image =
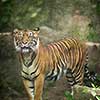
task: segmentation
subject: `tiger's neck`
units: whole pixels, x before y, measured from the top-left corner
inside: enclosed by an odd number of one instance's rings
[[[28,53],[20,53],[21,64],[22,62],[26,67],[30,67],[31,66],[33,62],[36,57],[36,52],[32,51]]]

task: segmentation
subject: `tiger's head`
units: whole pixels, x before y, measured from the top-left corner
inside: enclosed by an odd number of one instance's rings
[[[13,31],[14,43],[16,50],[17,51],[23,53],[27,53],[31,51],[36,51],[39,45],[39,39],[38,34],[40,30],[39,28],[35,28],[32,32],[32,30],[20,30],[16,29]]]

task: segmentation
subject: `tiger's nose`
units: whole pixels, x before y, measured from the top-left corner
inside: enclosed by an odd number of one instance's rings
[[[28,43],[28,39],[23,39],[22,42],[23,44],[27,44]]]
[[[27,44],[29,40],[27,34],[24,34],[23,37],[22,42],[23,44]]]
[[[26,44],[27,44],[27,41],[24,41],[21,43]]]
[[[28,40],[23,40],[22,42],[23,44],[27,44],[28,42]]]

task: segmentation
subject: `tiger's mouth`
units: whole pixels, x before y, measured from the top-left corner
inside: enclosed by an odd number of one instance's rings
[[[29,47],[23,46],[25,47],[21,47],[21,52],[23,53],[27,53],[32,51],[33,50]]]

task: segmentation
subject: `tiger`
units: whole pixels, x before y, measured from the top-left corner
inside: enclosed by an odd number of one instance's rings
[[[87,62],[88,53],[87,51],[88,47],[86,42],[83,42],[77,39],[71,38],[66,38],[50,43],[44,45],[41,41],[39,37],[40,29],[38,28],[34,28],[33,30],[25,29],[15,29],[13,32],[14,45],[16,50],[17,51],[22,65],[21,72],[22,79],[29,98],[29,100],[42,100],[43,89],[45,80],[54,81],[58,80],[61,78],[59,77],[65,76],[67,81],[72,87],[77,84],[80,85],[84,85],[84,76],[89,74],[87,67],[86,68]]]

